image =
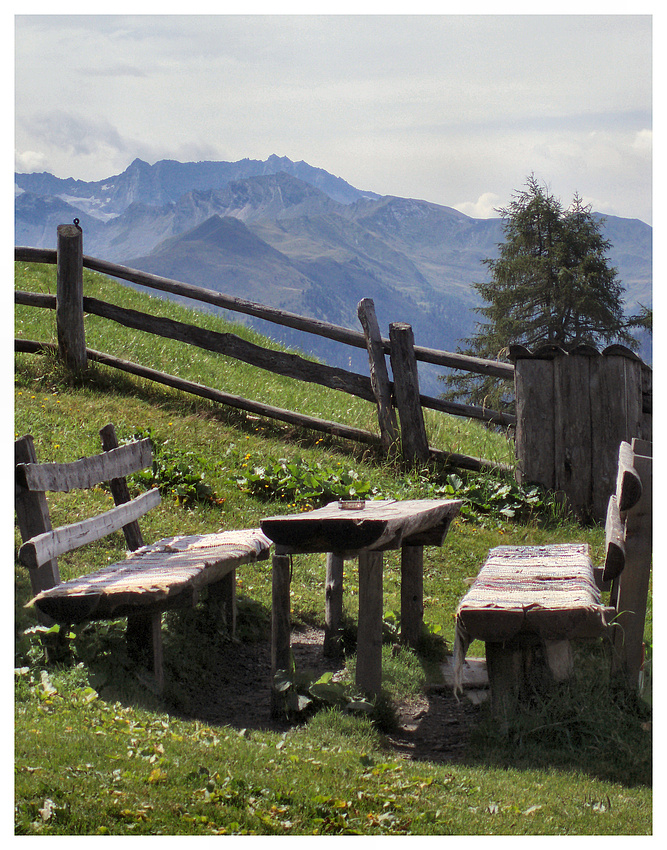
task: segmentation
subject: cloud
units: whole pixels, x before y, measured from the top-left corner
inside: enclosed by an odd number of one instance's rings
[[[53,110],[46,113],[34,115],[24,118],[21,123],[26,132],[44,141],[49,147],[65,151],[74,156],[107,155],[111,151],[126,152],[126,144],[116,129],[108,121],[91,119],[63,110]]]
[[[47,159],[43,153],[29,150],[23,152],[15,151],[15,168],[17,172],[22,173],[41,172],[47,170]]]
[[[502,200],[500,196],[492,192],[488,192],[481,195],[476,202],[467,202],[453,205],[455,209],[473,218],[481,218],[479,219],[498,217],[498,209],[501,204]]]

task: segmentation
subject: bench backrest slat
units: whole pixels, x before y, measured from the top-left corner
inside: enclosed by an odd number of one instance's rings
[[[121,528],[129,522],[134,521],[145,514],[160,503],[160,494],[158,488],[142,494],[133,500],[118,506],[102,514],[70,525],[62,526],[34,537],[22,545],[19,551],[19,560],[26,567],[34,569],[60,555],[100,539]]]
[[[616,494],[618,501],[619,510],[624,513],[638,503],[642,494],[642,483],[634,465],[634,454],[631,445],[626,442],[621,442],[619,450],[619,459]]]
[[[19,464],[16,468],[17,482],[30,491],[68,492],[73,489],[86,489],[114,479],[121,478],[150,466],[152,462],[152,451],[150,439],[146,439],[119,447],[95,456],[85,458],[69,463]]]
[[[605,530],[606,541],[606,553],[603,576],[603,582],[611,581],[618,577],[625,567],[625,525],[621,518],[616,495],[612,495],[609,500]]]

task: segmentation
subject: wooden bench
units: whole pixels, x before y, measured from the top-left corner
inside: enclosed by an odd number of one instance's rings
[[[606,554],[604,567],[594,568],[587,543],[540,546],[503,546],[492,549],[473,584],[457,608],[454,659],[454,685],[457,692],[461,690],[464,659],[468,647],[474,639],[485,641],[487,668],[494,714],[507,716],[542,674],[551,680],[564,681],[573,671],[571,640],[609,636],[612,649],[612,673],[622,675],[630,687],[637,689],[642,661],[642,644],[651,564],[652,444],[637,439],[620,445],[616,492],[609,499],[606,527]],[[603,605],[601,591],[610,591],[609,605]]]
[[[152,449],[149,439],[118,446],[113,424],[101,429],[103,453],[68,463],[37,463],[33,439],[28,434],[15,442],[16,515],[23,543],[19,550],[19,562],[29,569],[34,597],[28,604],[36,607],[41,622],[69,625],[89,620],[127,618],[128,655],[135,660],[145,660],[154,672],[159,692],[163,690],[161,615],[167,609],[194,605],[203,586],[218,595],[232,633],[235,626],[235,570],[242,564],[268,558],[271,542],[258,528],[210,534],[167,538],[145,546],[137,520],[161,501],[157,488],[131,499],[125,476],[152,465]],[[60,583],[57,557],[122,529],[129,552],[125,560],[73,580]],[[97,516],[53,529],[45,493],[92,488],[108,480],[116,507]]]

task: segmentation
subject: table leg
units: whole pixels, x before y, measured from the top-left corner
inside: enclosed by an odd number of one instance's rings
[[[403,642],[413,647],[417,647],[422,635],[423,619],[423,546],[404,546],[401,551],[401,638]]]
[[[341,638],[343,603],[343,557],[335,553],[327,553],[326,562],[325,609],[325,626],[323,650],[323,655],[336,657],[341,655]]]
[[[359,608],[357,650],[356,683],[359,688],[370,696],[378,695],[381,689],[382,669],[382,626],[383,604],[383,558],[381,552],[362,552],[359,556]]]
[[[290,670],[291,637],[290,606],[290,555],[273,554],[272,559],[272,624],[271,647],[271,715],[275,717],[282,716],[284,710],[281,697],[273,687],[273,680],[277,670]]]

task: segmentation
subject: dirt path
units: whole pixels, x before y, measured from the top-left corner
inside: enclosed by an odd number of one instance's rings
[[[236,729],[285,731],[291,727],[287,721],[270,719],[270,646],[268,640],[250,643],[229,644],[221,660],[220,675],[216,681],[206,683],[198,696],[196,718],[213,725],[228,725]],[[397,757],[443,763],[454,762],[462,757],[479,709],[465,699],[458,702],[447,688],[427,694],[398,707],[399,729],[385,736],[388,744],[394,749]],[[298,669],[312,670],[318,673],[333,669],[331,659],[325,659],[322,654],[322,630],[308,629],[293,633],[292,646]]]

